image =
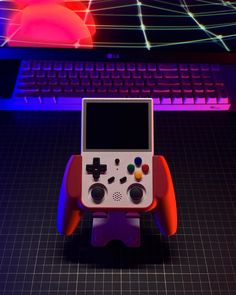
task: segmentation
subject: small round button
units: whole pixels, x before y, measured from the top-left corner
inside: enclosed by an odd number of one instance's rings
[[[132,164],[129,164],[127,167],[128,172],[131,174],[134,172],[135,168],[136,167]]]
[[[115,160],[115,164],[118,166],[120,162],[120,159],[116,158]]]
[[[140,181],[142,178],[142,172],[138,170],[139,171],[135,171],[134,176],[137,181]]]
[[[132,200],[136,203],[136,202],[140,202],[141,199],[143,195],[143,191],[139,186],[135,186],[131,188],[130,192],[130,196]]]
[[[97,202],[101,202],[105,194],[105,192],[104,188],[99,186],[96,186],[92,189],[91,194],[91,195],[94,201]]]
[[[142,163],[142,161],[141,157],[136,157],[134,160],[135,165],[138,167],[140,167]]]
[[[142,170],[144,174],[148,174],[149,170],[149,165],[145,164],[142,165]]]

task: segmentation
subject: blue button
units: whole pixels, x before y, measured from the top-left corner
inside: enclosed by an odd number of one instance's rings
[[[141,157],[136,157],[134,161],[135,165],[138,167],[140,167],[142,163],[142,161]]]

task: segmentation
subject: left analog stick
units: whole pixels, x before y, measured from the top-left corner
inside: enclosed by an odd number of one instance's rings
[[[105,191],[103,187],[99,186],[96,186],[92,189],[91,194],[91,195],[94,201],[97,202],[101,202],[104,197],[105,193]]]

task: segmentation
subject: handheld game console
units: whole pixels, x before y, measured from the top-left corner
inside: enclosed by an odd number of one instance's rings
[[[175,234],[177,227],[177,213],[175,195],[172,179],[167,163],[163,156],[153,156],[153,118],[152,99],[128,99],[124,98],[110,99],[87,98],[83,100],[82,115],[82,154],[71,156],[65,171],[59,199],[57,227],[60,233],[70,235],[74,232],[82,216],[82,212],[88,210],[93,213],[92,246],[104,246],[111,240],[117,239],[123,241],[127,246],[136,247],[140,245],[140,212],[153,212],[154,219],[162,234],[169,236]]]

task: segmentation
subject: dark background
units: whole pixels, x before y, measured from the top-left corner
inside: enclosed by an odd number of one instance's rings
[[[206,1],[196,0],[167,0],[163,1],[141,0],[141,15],[142,21],[145,26],[145,34],[153,50],[158,50],[159,52],[168,51],[174,54],[177,52],[189,51],[198,52],[219,52],[236,51],[236,26],[235,17],[236,1],[211,0]],[[91,12],[95,20],[96,28],[96,33],[93,37],[95,48],[131,48],[134,50],[138,48],[142,48],[146,51],[146,44],[140,21],[137,0],[131,0],[127,1],[121,0],[104,0],[102,1],[92,1]],[[5,40],[6,29],[9,20],[18,8],[14,1],[0,1],[0,47],[7,47]],[[223,40],[227,47],[227,49],[216,36],[222,35]],[[188,16],[188,12],[192,13],[193,17]],[[202,25],[205,29],[201,30]],[[85,4],[89,1],[83,1]]]
[[[80,152],[80,112],[0,112],[0,294],[14,294],[18,295],[37,294],[212,294],[236,294],[236,252],[235,248],[236,236],[236,212],[235,208],[236,184],[236,114],[228,112],[195,112],[191,113],[169,112],[155,113],[155,152],[165,155],[170,167],[175,185],[179,219],[179,227],[176,235],[168,239],[161,237],[150,214],[142,215],[142,246],[138,249],[128,249],[118,242],[113,242],[105,248],[94,248],[90,246],[91,216],[86,214],[74,235],[68,238],[58,235],[56,228],[56,216],[59,191],[66,162],[71,154]]]

